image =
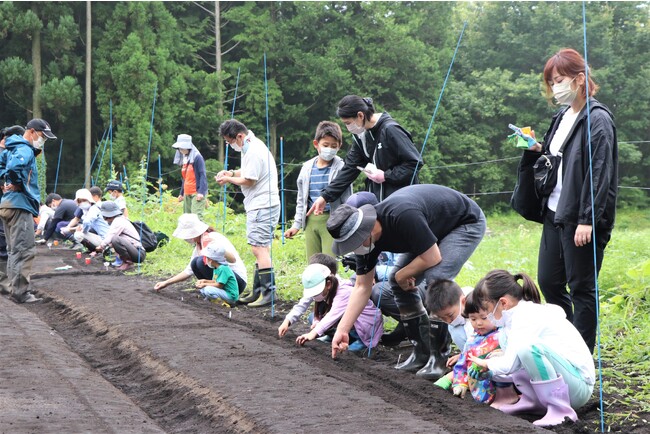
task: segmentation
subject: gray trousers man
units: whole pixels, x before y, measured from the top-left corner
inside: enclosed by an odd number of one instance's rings
[[[33,260],[35,256],[34,219],[31,213],[22,209],[6,208],[0,208],[0,218],[4,226],[8,257],[7,262],[7,275],[9,282],[9,287],[12,294],[12,298],[19,302],[24,302],[29,295],[29,276],[31,272]]]

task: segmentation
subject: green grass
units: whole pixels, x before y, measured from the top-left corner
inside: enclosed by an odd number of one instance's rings
[[[650,413],[650,355],[647,346],[650,341],[650,242],[650,221],[647,210],[627,210],[619,213],[616,227],[606,251],[599,281],[601,350],[605,399],[605,415],[607,425],[627,423],[641,412]],[[488,233],[457,279],[461,286],[472,286],[491,269],[501,268],[514,272],[524,272],[535,278],[537,271],[537,258],[542,226],[524,220],[514,213],[488,216]],[[188,262],[193,247],[183,241],[171,237],[183,208],[175,199],[165,193],[162,204],[149,202],[143,215],[141,206],[129,203],[132,220],[144,219],[153,230],[163,231],[170,236],[170,244],[150,254],[141,269],[144,274],[164,279],[181,271]],[[300,277],[306,263],[303,239],[300,235],[292,240],[285,240],[284,246],[279,238],[274,241],[272,251],[279,296],[284,300],[297,301],[302,293]],[[212,216],[209,223],[229,238],[237,248],[252,276],[254,258],[246,242],[245,231],[245,215],[229,212],[223,229],[223,203],[218,203],[208,208],[206,215]],[[608,412],[609,405],[630,410]]]

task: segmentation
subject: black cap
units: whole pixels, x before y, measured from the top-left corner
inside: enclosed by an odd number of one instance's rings
[[[112,180],[107,183],[105,190],[108,191],[114,191],[123,192],[123,186],[121,182],[116,180]]]
[[[52,133],[49,123],[44,120],[39,118],[36,118],[29,121],[26,126],[26,129],[33,129],[36,131],[43,132],[47,139],[54,139],[58,138]]]

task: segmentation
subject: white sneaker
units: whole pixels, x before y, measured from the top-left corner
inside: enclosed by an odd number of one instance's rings
[[[32,303],[37,302],[42,300],[42,298],[39,298],[34,295],[35,294],[30,293],[29,294],[22,302],[23,303]]]

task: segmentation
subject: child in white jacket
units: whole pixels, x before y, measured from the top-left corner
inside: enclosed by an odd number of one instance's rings
[[[502,356],[485,359],[470,357],[475,364],[491,371],[493,375],[510,375],[522,394],[517,403],[499,407],[500,410],[510,414],[523,413],[546,414],[543,418],[533,423],[539,426],[548,426],[561,424],[567,416],[575,422],[578,418],[574,410],[586,404],[593,392],[595,381],[595,369],[592,355],[577,329],[566,318],[564,311],[556,305],[541,304],[539,291],[531,278],[523,273],[513,275],[504,270],[492,270],[475,287],[473,294],[491,314],[487,315],[496,326],[502,327],[507,337],[507,342]]]

